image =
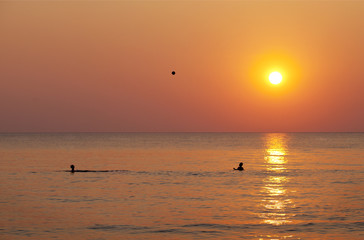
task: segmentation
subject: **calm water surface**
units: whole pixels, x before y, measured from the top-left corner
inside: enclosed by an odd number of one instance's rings
[[[224,133],[106,134],[0,134],[0,239],[93,239],[364,239],[364,133],[314,133],[286,134]],[[65,172],[72,163],[77,169],[90,170],[111,170],[107,172]],[[246,171],[232,171],[242,160]]]

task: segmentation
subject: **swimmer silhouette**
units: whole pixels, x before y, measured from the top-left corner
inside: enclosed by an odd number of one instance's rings
[[[68,172],[74,173],[77,172],[124,172],[129,170],[75,170],[75,166],[73,164],[71,165],[70,166],[71,170],[69,171],[65,171]]]
[[[238,168],[232,168],[235,170],[239,170],[240,171],[244,170],[243,165],[243,164],[241,161]]]
[[[87,170],[75,170],[75,166],[73,164],[71,165],[70,166],[71,170],[70,171],[71,173],[80,172],[95,172],[97,171]]]

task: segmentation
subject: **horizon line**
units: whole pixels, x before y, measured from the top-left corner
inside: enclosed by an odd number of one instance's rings
[[[138,134],[138,133],[142,134],[153,133],[160,134],[167,133],[165,134],[172,133],[179,133],[177,134],[184,133],[238,133],[291,133],[364,133],[364,131],[37,131],[19,131],[21,132],[14,131],[11,131],[7,132],[0,132],[0,134],[78,134],[76,133],[83,134],[106,134],[104,133],[111,134],[113,133],[118,134],[127,133],[134,134]]]

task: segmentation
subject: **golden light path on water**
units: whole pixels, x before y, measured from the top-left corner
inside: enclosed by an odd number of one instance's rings
[[[286,224],[291,222],[290,218],[292,216],[286,212],[287,208],[294,207],[294,203],[287,195],[287,190],[284,186],[290,181],[289,177],[285,176],[286,167],[287,161],[286,156],[287,154],[286,135],[282,134],[268,134],[265,146],[265,164],[268,175],[264,180],[264,185],[261,191],[262,191],[264,197],[262,201],[262,205],[264,209],[260,216],[263,219],[262,222],[267,224],[278,225]]]

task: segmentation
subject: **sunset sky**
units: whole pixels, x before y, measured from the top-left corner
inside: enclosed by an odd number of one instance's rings
[[[0,1],[0,132],[222,132],[261,132],[364,131],[364,1],[220,1]],[[279,71],[283,77],[282,83],[275,85],[269,83],[268,76],[273,71]]]

